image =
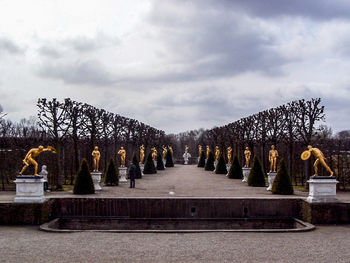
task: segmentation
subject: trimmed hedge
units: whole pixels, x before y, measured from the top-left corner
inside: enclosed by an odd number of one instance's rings
[[[213,153],[210,150],[209,155],[207,161],[205,165],[205,170],[209,171],[213,171],[215,170],[214,159],[215,161]]]
[[[138,159],[137,158],[136,154],[134,154],[133,159],[133,163],[136,167],[136,177],[134,178],[138,179],[142,179],[142,174]]]
[[[166,156],[166,162],[165,167],[174,167],[173,158],[173,157],[170,150],[168,149]]]
[[[205,154],[203,150],[200,155],[197,167],[205,167]]]
[[[73,192],[75,194],[94,194],[95,192],[93,181],[91,175],[89,171],[89,167],[87,162],[85,158],[84,160],[83,158],[80,169],[78,172],[76,176],[75,181]]]
[[[292,184],[291,179],[288,173],[284,159],[281,159],[279,164],[278,167],[277,174],[274,181],[272,188],[272,192],[273,194],[290,195],[294,194],[294,190]]]
[[[222,154],[220,154],[219,160],[216,167],[215,172],[217,174],[227,174],[227,170],[226,165],[224,158]]]
[[[153,174],[157,173],[156,168],[153,161],[152,156],[152,152],[150,152],[147,157],[144,167],[144,169],[143,173],[146,174]]]
[[[253,160],[253,162],[252,166],[248,179],[248,184],[249,186],[258,187],[265,187],[266,185],[265,180],[265,176],[260,163],[259,159],[255,156]]]
[[[164,164],[163,162],[162,155],[160,154],[158,154],[157,159],[157,165],[156,169],[159,170],[165,170]]]
[[[229,179],[242,179],[243,177],[243,173],[242,168],[240,164],[237,156],[235,156],[232,164],[229,171],[228,176]]]
[[[105,185],[108,186],[119,185],[119,171],[116,167],[115,162],[112,157],[108,164],[105,180]]]

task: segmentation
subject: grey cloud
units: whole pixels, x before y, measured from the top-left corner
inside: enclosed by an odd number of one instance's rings
[[[41,77],[61,80],[68,84],[76,84],[80,85],[84,84],[101,86],[108,85],[114,83],[113,77],[110,75],[98,61],[89,60],[87,61],[78,61],[74,63],[68,63],[70,62],[62,63],[47,63],[42,66],[38,72]]]
[[[72,38],[66,39],[62,41],[62,44],[70,47],[79,52],[87,52],[91,51],[110,45],[114,46],[115,45],[119,45],[120,42],[118,38],[113,38],[100,33],[93,37],[79,36]]]
[[[17,45],[17,44],[10,40],[6,38],[0,38],[0,55],[3,51],[4,52],[12,54],[22,54],[24,53],[24,49],[23,49]]]
[[[47,46],[43,46],[38,49],[39,54],[40,54],[47,57],[52,58],[60,58],[62,55],[56,48],[52,47],[45,45]]]

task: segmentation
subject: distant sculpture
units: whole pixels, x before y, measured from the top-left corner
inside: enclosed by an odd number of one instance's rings
[[[220,150],[218,146],[216,146],[215,149],[215,158],[218,163],[220,156]]]
[[[198,156],[200,157],[203,150],[201,145],[199,145],[198,148],[199,153]]]
[[[232,147],[229,146],[227,149],[227,159],[229,164],[232,164]]]
[[[172,156],[173,156],[173,151],[172,146],[168,146],[168,148]]]
[[[273,146],[272,144],[271,149],[269,152],[270,171],[271,172],[276,172],[276,166],[278,154],[278,151],[276,150],[274,144]]]
[[[94,167],[93,171],[96,172],[99,170],[100,153],[97,146],[96,145],[92,153],[93,159],[93,163]]]
[[[163,159],[166,159],[167,149],[164,145],[162,146],[163,150],[162,155]]]
[[[310,158],[311,154],[312,153],[316,159],[314,166],[315,176],[319,175],[318,174],[318,164],[321,163],[324,167],[330,174],[331,177],[332,175],[333,177],[334,173],[326,163],[325,160],[326,159],[323,154],[318,148],[314,148],[310,145],[307,146],[308,149],[302,153],[301,158],[302,160],[306,160]]]
[[[118,152],[119,156],[120,154],[121,162],[121,167],[125,167],[126,159],[126,152],[124,148],[122,146],[121,148]]]
[[[245,158],[245,166],[243,167],[249,167],[250,165],[251,151],[250,152],[249,147],[246,147],[244,152]]]
[[[157,151],[155,147],[154,147],[150,150],[152,150],[152,160],[155,161],[157,160]]]
[[[206,159],[210,158],[209,157],[209,156],[211,149],[210,151],[210,146],[206,146]]]
[[[188,153],[189,149],[189,146],[187,144],[185,147],[185,153]]]
[[[55,154],[56,152],[56,151],[52,146],[48,146],[47,148],[42,147],[44,146],[40,146],[37,148],[33,148],[28,152],[23,160],[23,162],[24,166],[19,174],[20,175],[22,175],[24,172],[31,164],[34,165],[34,175],[37,176],[39,175],[37,173],[38,169],[38,163],[33,159],[35,158],[41,153],[46,151],[50,151]]]
[[[144,162],[145,152],[144,154],[145,149],[144,145],[141,145],[140,148],[140,163],[143,163]]]

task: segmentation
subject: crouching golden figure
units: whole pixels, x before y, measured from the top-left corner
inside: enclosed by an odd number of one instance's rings
[[[318,164],[321,163],[324,168],[330,173],[330,177],[334,175],[334,173],[326,163],[325,161],[326,159],[323,154],[318,148],[314,148],[310,145],[309,145],[307,146],[308,150],[304,151],[301,155],[301,159],[303,160],[307,160],[310,158],[311,154],[315,157],[316,160],[314,164],[314,168],[315,174],[313,175],[317,176],[318,174]]]
[[[34,165],[34,175],[37,176],[38,176],[38,163],[33,159],[35,158],[41,153],[46,151],[50,151],[55,154],[56,152],[56,151],[52,146],[48,146],[47,148],[42,147],[44,146],[40,146],[37,148],[33,148],[28,152],[23,160],[23,162],[24,166],[19,174],[22,175],[25,171],[30,165]]]

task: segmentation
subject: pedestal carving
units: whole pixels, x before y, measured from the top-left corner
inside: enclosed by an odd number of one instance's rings
[[[338,182],[335,177],[323,176],[313,176],[307,181],[309,184],[309,195],[307,199],[308,202],[313,203],[319,203],[336,202],[338,201],[336,197],[336,185]]]
[[[248,178],[250,173],[251,168],[247,167],[243,167],[242,169],[243,173],[243,178],[242,182],[246,182],[246,183],[248,182]]]
[[[119,167],[119,175],[120,177],[119,182],[126,182],[128,181],[126,177],[127,175],[127,167]]]
[[[275,172],[269,172],[268,175],[268,184],[269,184],[266,190],[268,191],[272,191],[272,187],[277,173]]]
[[[16,183],[16,195],[14,199],[15,204],[16,203],[41,203],[45,202],[44,192],[43,185],[45,181],[42,176],[35,176],[31,175],[33,176],[18,176],[14,182]]]
[[[102,173],[100,172],[91,172],[92,179],[94,184],[95,191],[99,191],[102,190],[101,185],[100,187],[101,177]]]

